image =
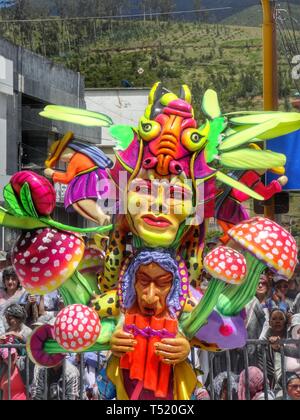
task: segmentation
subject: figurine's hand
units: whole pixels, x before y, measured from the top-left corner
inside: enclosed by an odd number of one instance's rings
[[[52,179],[53,176],[55,172],[54,170],[50,168],[46,168],[44,171],[44,175],[49,178]]]
[[[137,344],[137,342],[132,334],[124,332],[123,330],[118,330],[112,335],[111,342],[111,350],[114,356],[118,357],[119,358],[123,357],[126,353],[133,352],[135,347]]]
[[[175,365],[185,361],[188,357],[191,350],[190,344],[187,339],[180,335],[173,339],[164,339],[159,343],[155,344],[156,350],[156,354],[162,358],[162,362],[166,364],[170,364]]]
[[[278,180],[277,180],[281,186],[283,186],[287,185],[289,180],[287,176],[280,176],[282,177],[278,178]]]

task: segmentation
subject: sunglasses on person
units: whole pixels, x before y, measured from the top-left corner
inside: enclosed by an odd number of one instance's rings
[[[288,386],[290,389],[295,391],[299,389],[300,391],[300,384],[296,385],[298,384],[291,384],[293,385],[288,385]]]

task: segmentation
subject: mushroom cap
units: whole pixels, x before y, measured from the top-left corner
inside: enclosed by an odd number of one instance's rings
[[[273,271],[283,276],[289,280],[293,275],[298,262],[296,241],[290,233],[277,223],[268,219],[261,217],[256,217],[252,219],[239,224],[233,227],[228,233],[230,237],[268,266]]]
[[[213,277],[223,281],[229,284],[240,285],[244,281],[247,271],[247,264],[244,256],[237,251],[232,249],[228,247],[220,246],[215,249],[207,255],[204,261],[204,266],[207,272],[213,276]]]
[[[67,351],[76,352],[83,352],[95,344],[101,332],[101,324],[97,313],[92,309],[86,306],[79,304],[75,304],[67,307],[58,314],[55,322],[54,331],[56,341]]]
[[[12,255],[13,266],[23,287],[31,294],[45,295],[59,288],[73,275],[81,260],[84,252],[84,244],[83,239],[70,232],[65,232],[50,228],[46,228],[28,232],[24,231],[15,245]]]

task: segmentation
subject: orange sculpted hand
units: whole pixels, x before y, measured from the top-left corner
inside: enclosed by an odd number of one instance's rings
[[[163,339],[160,343],[155,344],[156,350],[156,354],[162,358],[162,362],[166,364],[170,364],[175,365],[180,363],[184,361],[188,358],[191,349],[189,341],[185,338],[180,335],[173,339]]]
[[[111,342],[111,350],[114,356],[115,356],[119,358],[123,357],[126,353],[133,352],[135,347],[137,344],[137,342],[132,334],[127,333],[122,330],[118,330],[112,335]]]

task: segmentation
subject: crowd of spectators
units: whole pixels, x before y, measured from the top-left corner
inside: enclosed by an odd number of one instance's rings
[[[246,325],[249,340],[260,340],[255,343],[247,344],[248,366],[248,377],[250,389],[250,398],[255,400],[264,399],[272,400],[283,399],[283,389],[287,391],[288,399],[300,401],[300,285],[299,271],[296,272],[292,281],[287,281],[284,277],[273,274],[270,270],[266,270],[261,276],[256,295],[246,308]],[[231,399],[245,399],[245,357],[244,350],[238,349],[230,352],[231,372],[230,379]],[[211,398],[212,393],[215,399],[228,399],[228,375],[227,370],[228,360],[223,353],[213,355],[214,378],[214,389],[213,393],[207,386],[207,394],[200,393],[200,398]],[[202,371],[201,381],[205,383],[211,366],[207,359],[203,363],[203,352],[200,352],[197,359]],[[210,276],[204,273],[203,283],[206,287],[210,280]],[[283,344],[283,340],[299,340],[297,345],[297,342]],[[283,384],[283,377],[286,377],[286,385]]]

